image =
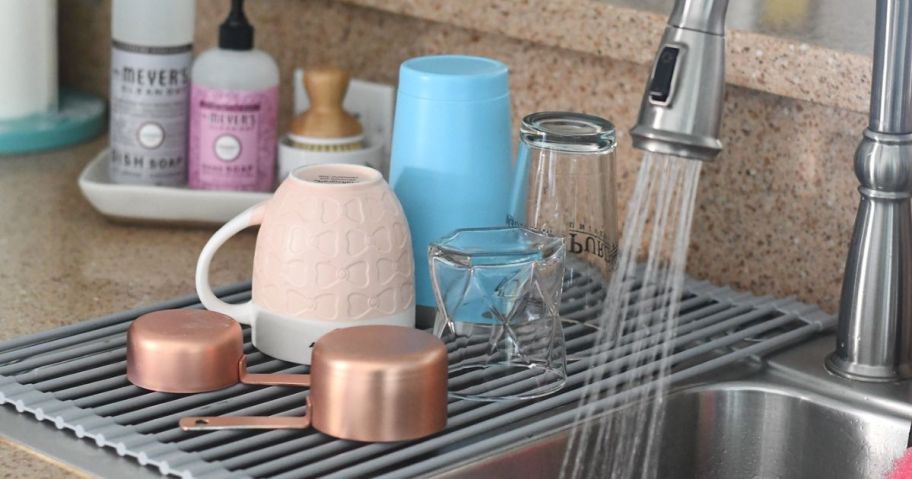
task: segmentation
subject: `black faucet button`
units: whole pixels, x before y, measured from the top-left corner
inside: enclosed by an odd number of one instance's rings
[[[654,103],[665,104],[669,102],[671,92],[672,82],[680,49],[676,47],[667,46],[663,47],[657,59],[652,79],[649,88],[649,97]]]

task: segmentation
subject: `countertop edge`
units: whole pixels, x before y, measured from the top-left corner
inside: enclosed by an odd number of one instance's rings
[[[651,62],[667,17],[655,13],[613,5],[596,0],[336,0],[345,3],[452,25],[483,32],[499,34],[526,41],[644,65]],[[859,112],[867,112],[869,107],[869,89],[871,78],[871,58],[853,53],[835,50],[786,38],[746,31],[728,29],[726,82],[730,84],[773,94]]]

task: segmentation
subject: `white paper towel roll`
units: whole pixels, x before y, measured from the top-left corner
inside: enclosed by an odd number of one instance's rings
[[[57,0],[0,0],[0,120],[19,118],[56,109],[58,98],[57,59]]]

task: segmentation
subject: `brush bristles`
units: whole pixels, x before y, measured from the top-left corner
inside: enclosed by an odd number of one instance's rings
[[[334,144],[325,144],[295,141],[294,139],[288,137],[287,142],[291,146],[297,149],[320,152],[341,152],[357,150],[365,148],[364,142],[359,140],[350,143]]]

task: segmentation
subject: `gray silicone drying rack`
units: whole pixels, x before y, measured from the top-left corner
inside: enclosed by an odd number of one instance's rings
[[[194,395],[180,395],[149,392],[129,384],[125,376],[125,331],[134,318],[149,311],[178,307],[201,307],[194,297],[129,311],[0,344],[0,410],[25,423],[18,426],[18,436],[6,430],[7,436],[21,440],[51,434],[54,440],[31,441],[31,446],[58,458],[67,446],[83,447],[79,467],[102,476],[122,476],[127,457],[153,471],[189,478],[218,477],[265,477],[288,478],[321,477],[425,477],[537,436],[559,431],[572,423],[585,379],[586,361],[569,362],[567,386],[556,394],[534,401],[480,402],[451,399],[446,430],[423,440],[390,444],[354,442],[334,439],[315,431],[225,431],[187,434],[177,427],[178,418],[188,415],[302,415],[307,391],[292,388],[237,385],[221,391]],[[671,375],[666,378],[672,383],[795,343],[834,325],[834,319],[815,307],[790,299],[761,298],[688,278],[682,300]],[[601,309],[600,303],[584,304],[583,292],[600,292],[600,284],[578,281],[563,294],[562,317],[580,320],[594,317]],[[306,368],[275,360],[253,350],[245,328],[245,349],[253,372],[306,372]],[[569,354],[591,347],[595,330],[578,324],[565,328]],[[220,291],[227,301],[240,302],[249,299],[248,284]],[[606,398],[595,406],[608,408],[624,400],[624,393]],[[605,385],[636,373],[635,369],[602,380]],[[141,476],[149,472],[127,465]],[[656,300],[648,295],[637,301]]]

